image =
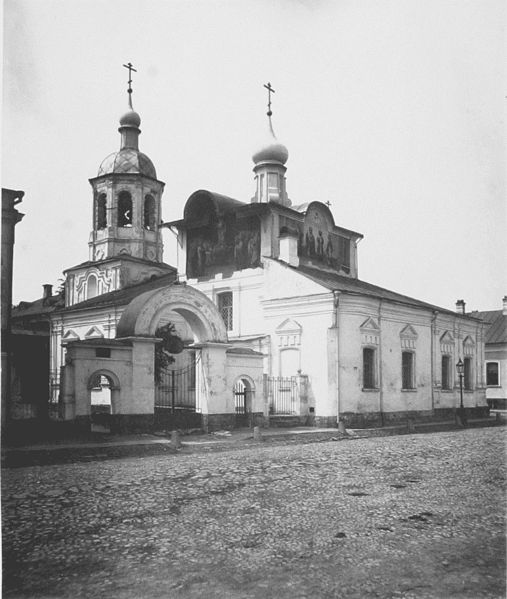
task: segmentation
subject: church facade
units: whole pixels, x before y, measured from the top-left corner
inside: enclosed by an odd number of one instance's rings
[[[178,275],[217,304],[226,325],[230,343],[251,348],[263,354],[267,399],[271,414],[297,415],[301,422],[334,427],[340,420],[351,426],[367,426],[411,417],[428,418],[451,416],[460,402],[459,379],[455,365],[461,357],[465,365],[464,405],[472,414],[486,411],[483,327],[481,320],[464,315],[463,310],[451,311],[367,283],[358,278],[358,243],[362,238],[361,234],[336,224],[328,205],[320,202],[293,205],[287,194],[286,179],[287,148],[275,138],[269,110],[268,140],[254,155],[255,194],[248,204],[204,190],[193,193],[186,203],[183,218],[167,225],[178,232]],[[304,400],[289,407],[282,398],[299,379],[304,379]]]
[[[180,221],[162,222],[162,196],[164,188],[149,157],[139,151],[140,117],[133,109],[129,87],[129,110],[120,118],[120,150],[104,158],[92,184],[93,227],[89,241],[89,260],[65,270],[64,307],[58,305],[49,313],[50,339],[51,400],[60,418],[89,425],[94,415],[94,397],[106,397],[116,430],[149,430],[157,413],[189,409],[201,415],[201,423],[208,428],[280,421],[321,426],[365,426],[383,424],[401,419],[447,417],[460,405],[459,380],[455,366],[460,358],[465,364],[464,405],[471,414],[486,411],[483,321],[411,298],[358,279],[358,243],[364,236],[336,223],[327,203],[292,204],[287,192],[286,178],[288,149],[275,138],[270,109],[266,143],[253,155],[255,184],[254,196],[248,203],[202,189],[190,195]],[[155,372],[158,336],[170,325],[182,344],[162,377]],[[178,234],[177,267],[163,263],[162,227],[169,227]],[[23,320],[23,309],[17,309],[16,318]]]

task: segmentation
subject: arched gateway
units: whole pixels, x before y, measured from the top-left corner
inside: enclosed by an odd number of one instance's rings
[[[201,292],[184,284],[175,284],[168,287],[144,293],[133,300],[127,307],[119,321],[117,329],[117,337],[142,336],[154,336],[157,328],[164,316],[171,312],[179,314],[188,324],[192,331],[196,342],[203,343],[208,342],[227,343],[227,334],[225,325],[215,305]]]
[[[194,357],[195,373],[195,411],[200,414],[199,424],[207,430],[234,426],[236,421],[234,399],[230,391],[238,377],[248,378],[257,389],[262,389],[262,354],[233,347],[228,343],[226,327],[216,306],[201,292],[184,284],[174,284],[169,286],[146,292],[133,299],[124,310],[118,322],[116,339],[99,339],[69,342],[67,346],[67,364],[65,368],[64,409],[67,418],[89,423],[91,411],[88,388],[90,377],[94,372],[107,371],[113,373],[119,390],[116,397],[111,429],[117,432],[151,430],[154,422],[156,389],[155,358],[156,330],[169,322],[175,325],[177,333],[185,342]],[[258,396],[251,408],[253,418],[262,419],[264,410],[263,396]],[[173,388],[173,398],[178,396]]]

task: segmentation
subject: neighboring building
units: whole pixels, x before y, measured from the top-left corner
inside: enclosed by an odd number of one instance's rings
[[[11,407],[10,414],[11,420],[20,424],[24,421],[25,428],[29,420],[34,427],[39,426],[48,419],[51,406],[49,401],[51,394],[51,382],[49,369],[50,361],[50,344],[51,314],[64,305],[63,293],[52,294],[52,285],[46,283],[43,287],[43,297],[33,302],[21,302],[12,309],[12,356],[13,366],[10,386],[11,392]],[[53,388],[53,392],[57,395],[59,389]]]
[[[487,311],[475,311],[471,312],[471,316],[481,319],[486,324],[485,341],[485,357],[486,397],[489,406],[493,408],[507,409],[507,296],[504,296],[502,310]]]

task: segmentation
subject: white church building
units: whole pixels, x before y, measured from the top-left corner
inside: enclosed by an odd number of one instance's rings
[[[292,204],[286,189],[288,149],[275,138],[269,109],[266,143],[253,155],[255,182],[253,199],[244,202],[202,189],[189,195],[181,220],[163,224],[162,211],[163,182],[158,179],[152,160],[139,151],[140,117],[133,109],[129,87],[129,110],[120,118],[120,150],[103,159],[96,177],[89,180],[92,188],[93,226],[89,242],[89,260],[65,270],[65,306],[50,313],[50,368],[61,419],[91,418],[94,393],[108,394],[112,413],[122,414],[146,429],[157,410],[187,408],[201,415],[206,426],[218,427],[281,420],[319,426],[371,426],[408,418],[449,417],[459,405],[460,393],[456,362],[464,361],[464,404],[469,414],[486,412],[483,321],[465,315],[461,303],[453,312],[362,281],[358,277],[358,243],[362,235],[335,222],[328,205],[322,203]],[[185,346],[157,387],[152,369],[156,331],[171,321]],[[177,233],[178,249],[175,268],[163,262],[162,227],[168,227]],[[77,363],[89,365],[81,372],[78,392]],[[157,400],[164,385],[169,394],[165,400]]]
[[[254,154],[255,192],[250,202],[245,203],[204,190],[193,193],[186,203],[183,219],[167,224],[178,232],[178,272],[181,279],[202,292],[216,304],[226,324],[229,342],[257,350],[264,355],[264,372],[268,380],[266,390],[272,413],[291,413],[283,399],[297,383],[304,386],[304,399],[296,410],[301,422],[333,427],[341,419],[346,425],[365,426],[414,417],[419,418],[448,417],[460,403],[459,380],[455,365],[460,358],[464,363],[464,405],[472,413],[481,413],[485,408],[483,325],[480,320],[466,316],[461,301],[453,312],[362,281],[358,277],[358,241],[364,236],[335,223],[329,206],[318,201],[294,206],[287,194],[286,179],[287,148],[275,138],[269,110],[268,141]]]

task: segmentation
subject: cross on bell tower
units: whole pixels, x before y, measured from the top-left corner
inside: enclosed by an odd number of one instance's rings
[[[268,85],[264,84],[264,86],[268,91],[268,109],[267,116],[270,117],[272,116],[271,105],[271,93],[275,93],[275,91],[272,87],[270,82],[268,82]]]
[[[123,65],[123,67],[127,68],[129,72],[128,88],[129,100],[129,106],[132,110],[132,92],[133,92],[131,84],[132,84],[132,71],[137,73],[137,71],[133,66],[131,62],[127,62],[129,63]]]

